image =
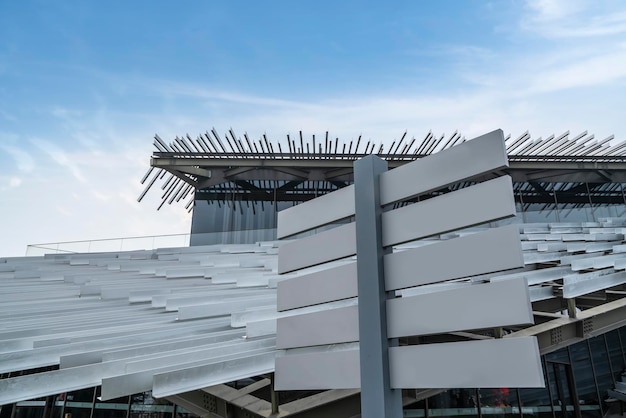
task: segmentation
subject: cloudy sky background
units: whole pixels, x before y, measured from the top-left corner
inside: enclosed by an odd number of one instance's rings
[[[533,137],[588,130],[600,140],[614,133],[617,141],[626,140],[626,4],[622,1],[581,1],[575,0],[391,2],[335,1],[296,2],[218,1],[159,2],[151,1],[0,1],[0,256],[25,255],[26,244],[189,232],[191,217],[181,204],[167,205],[157,212],[161,189],[155,188],[141,204],[136,201],[143,188],[139,181],[148,168],[154,133],[166,140],[188,133],[193,137],[214,127],[221,135],[232,127],[238,135],[281,137],[301,130],[307,135],[325,133],[347,139],[362,137],[389,143],[407,131],[410,136],[422,137],[429,131],[449,134],[457,130],[468,138],[498,128],[517,137],[528,129]]]

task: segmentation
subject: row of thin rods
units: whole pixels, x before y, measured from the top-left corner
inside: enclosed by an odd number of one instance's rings
[[[239,138],[231,128],[222,138],[213,127],[193,140],[189,134],[183,137],[177,137],[168,144],[155,134],[155,158],[162,156],[185,158],[260,158],[327,159],[356,159],[363,155],[376,154],[388,160],[419,158],[449,148],[466,141],[456,130],[447,140],[445,135],[435,136],[430,130],[420,142],[414,137],[408,140],[406,130],[399,140],[395,140],[386,148],[384,143],[377,144],[370,140],[362,142],[362,136],[348,142],[342,142],[336,137],[332,139],[327,130],[322,140],[314,135],[306,141],[301,130],[295,137],[287,133],[286,141],[270,141],[264,133],[259,140],[251,140],[246,132]],[[535,157],[542,157],[554,160],[581,157],[626,157],[626,140],[612,147],[609,142],[614,139],[613,135],[599,141],[585,131],[571,138],[569,130],[560,135],[533,139],[527,131],[512,141],[510,134],[505,139],[506,149],[510,160],[523,160]],[[199,179],[188,173],[190,183],[170,173],[164,181],[168,171],[151,167],[140,181],[143,185],[153,175],[138,199],[139,203],[158,180],[162,180],[162,201],[157,210],[166,203],[171,204],[188,198],[194,187],[191,183]],[[192,211],[193,193],[184,206],[188,211]]]

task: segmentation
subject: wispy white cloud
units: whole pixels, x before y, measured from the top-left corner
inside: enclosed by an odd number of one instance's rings
[[[540,93],[574,88],[579,87],[594,86],[622,81],[626,79],[626,48],[623,47],[609,52],[587,57],[583,59],[548,68],[533,74],[529,82],[529,92],[534,93]]]
[[[544,21],[546,22],[564,19],[577,14],[585,9],[585,2],[582,0],[527,0],[526,5],[529,10],[533,12],[532,18],[537,21]]]
[[[6,190],[18,188],[22,183],[23,182],[22,178],[14,176],[0,176],[0,191],[6,191]]]
[[[34,168],[35,164],[31,154],[22,148],[14,145],[4,144],[0,144],[0,150],[7,153],[11,156],[19,171],[26,173],[32,172]]]
[[[598,37],[626,33],[626,3],[618,1],[564,0],[528,0],[526,4],[528,13],[521,21],[521,28],[548,38],[579,38]]]
[[[8,181],[9,187],[10,187],[14,188],[20,186],[22,182],[22,179],[18,177],[12,177],[10,178],[9,179],[9,183]]]
[[[277,98],[259,96],[252,94],[246,94],[241,92],[222,90],[224,89],[212,89],[205,86],[193,83],[178,82],[169,80],[146,80],[145,87],[151,90],[155,90],[159,94],[164,97],[188,97],[198,99],[215,100],[249,105],[270,106],[294,106],[299,107],[308,106],[312,106],[311,104],[283,99]]]
[[[43,139],[31,139],[30,142],[46,154],[56,163],[69,171],[75,179],[79,180],[82,183],[88,183],[80,168],[77,160],[69,157],[67,152],[50,141]]]

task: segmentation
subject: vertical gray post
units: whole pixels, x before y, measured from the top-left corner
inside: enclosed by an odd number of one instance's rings
[[[378,157],[371,155],[354,162],[355,196],[355,212],[358,284],[361,391],[361,417],[366,418],[398,418],[402,416],[401,390],[395,390],[390,387],[386,309],[386,295],[384,279],[380,195],[379,197],[379,175],[387,170],[387,163]]]

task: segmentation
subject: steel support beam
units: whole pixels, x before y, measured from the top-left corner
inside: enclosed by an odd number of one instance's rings
[[[387,293],[385,289],[383,258],[384,254],[382,236],[382,210],[380,202],[379,176],[387,170],[387,162],[375,156],[369,156],[355,162],[355,208],[359,308],[360,363],[361,383],[361,417],[366,418],[398,418],[402,416],[401,390],[391,389],[389,370],[389,341],[387,337],[387,317],[386,313]]]

